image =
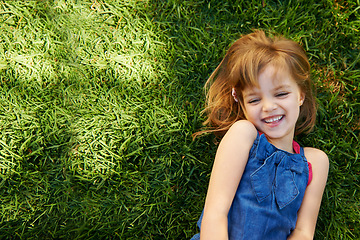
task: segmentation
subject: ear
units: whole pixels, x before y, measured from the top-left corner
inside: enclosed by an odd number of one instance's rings
[[[300,106],[302,106],[304,102],[305,98],[305,93],[304,92],[300,92],[299,105]]]

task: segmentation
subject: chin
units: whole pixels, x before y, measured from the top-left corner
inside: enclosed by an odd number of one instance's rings
[[[274,132],[270,131],[265,131],[264,134],[270,139],[279,139],[288,137],[292,132],[292,139],[294,136],[294,130],[293,132],[287,131],[283,132],[275,131]]]

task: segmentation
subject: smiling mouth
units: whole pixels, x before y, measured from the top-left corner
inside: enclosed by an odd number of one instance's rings
[[[279,122],[284,116],[285,115],[283,115],[279,116],[271,117],[263,119],[264,122],[269,123]]]

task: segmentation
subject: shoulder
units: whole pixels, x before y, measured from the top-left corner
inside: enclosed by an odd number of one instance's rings
[[[220,142],[219,149],[220,150],[228,149],[230,151],[234,152],[234,153],[243,151],[249,149],[249,151],[256,138],[258,133],[254,125],[250,122],[246,120],[240,120],[236,122],[235,122],[226,133]]]
[[[329,160],[327,154],[322,151],[318,149],[314,148],[307,147],[305,148],[304,149],[304,153],[307,160],[311,163],[314,178],[315,182],[318,178],[319,181],[326,181],[328,175],[329,165]]]
[[[319,166],[328,167],[329,165],[329,160],[327,154],[325,153],[321,150],[314,148],[309,147],[305,147],[304,150],[304,152],[305,156],[310,163],[314,166]]]
[[[257,135],[257,130],[253,124],[250,121],[246,120],[239,120],[232,125],[226,134],[227,135],[236,135],[239,137],[243,137],[248,138],[253,141],[254,141]]]

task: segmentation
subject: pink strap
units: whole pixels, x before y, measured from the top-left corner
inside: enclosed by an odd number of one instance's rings
[[[308,162],[309,172],[309,177],[308,181],[307,186],[311,183],[313,177],[312,166],[310,162]]]
[[[310,162],[308,162],[309,174],[309,176],[307,186],[311,183],[313,177],[312,166]],[[300,146],[297,142],[293,141],[293,148],[295,152],[295,153],[300,154]]]
[[[294,153],[300,154],[300,146],[297,142],[293,141],[293,150],[296,152]]]

